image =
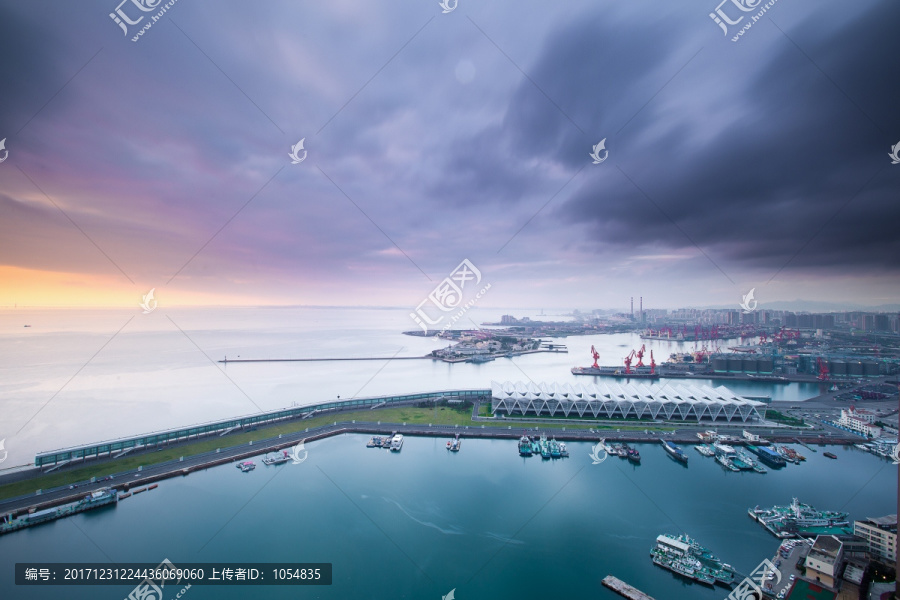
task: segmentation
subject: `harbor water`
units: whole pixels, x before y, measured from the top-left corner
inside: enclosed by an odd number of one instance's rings
[[[270,308],[166,308],[162,300],[159,309],[145,316],[138,310],[1,310],[0,320],[0,414],[4,415],[0,433],[9,455],[2,468],[31,463],[36,452],[287,407],[349,397],[407,393],[449,388],[488,388],[492,380],[589,383],[595,378],[572,376],[571,367],[590,365],[590,346],[597,347],[602,365],[620,364],[626,354],[645,343],[660,363],[672,353],[693,350],[695,343],[641,340],[637,334],[574,336],[555,340],[568,346],[569,353],[538,353],[476,364],[418,360],[387,361],[393,356],[422,356],[447,345],[446,341],[401,334],[417,328],[406,309]],[[819,384],[778,384],[759,382],[726,382],[735,392],[795,402],[819,394]],[[224,358],[385,357],[385,361],[294,362],[218,364]],[[505,311],[523,317],[523,311],[480,310],[477,306],[467,313],[472,323],[497,322]],[[721,380],[690,380],[696,384],[723,385]]]
[[[764,558],[771,558],[780,542],[747,516],[748,507],[788,504],[793,496],[820,509],[847,510],[852,519],[894,513],[897,470],[889,462],[851,447],[833,447],[837,461],[806,451],[807,461],[765,474],[728,472],[691,449],[687,468],[671,459],[659,444],[637,445],[644,460],[638,466],[615,457],[592,465],[589,443],[569,443],[570,459],[520,458],[514,440],[466,440],[458,454],[446,451],[446,439],[406,437],[401,453],[366,448],[367,435],[345,435],[307,444],[308,458],[301,464],[262,466],[245,475],[229,464],[161,482],[158,489],[121,501],[116,508],[100,509],[0,537],[0,563],[10,565],[15,562],[162,562],[332,562],[335,583],[329,587],[253,587],[253,598],[440,598],[454,588],[459,599],[587,597],[609,600],[618,597],[600,583],[610,573],[656,598],[675,600],[723,600],[729,591],[689,582],[651,563],[649,552],[658,534],[686,532],[741,573],[748,573]],[[0,597],[22,600],[65,596],[72,599],[125,598],[133,586],[26,589],[14,587],[11,576],[0,578]],[[185,596],[197,599],[246,598],[249,588],[194,585]]]

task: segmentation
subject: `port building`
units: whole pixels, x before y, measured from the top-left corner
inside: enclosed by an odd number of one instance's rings
[[[805,566],[807,570],[806,576],[830,588],[836,588],[837,575],[843,556],[843,543],[834,535],[818,535],[815,540],[805,560]]]
[[[861,409],[857,410],[852,406],[847,409],[841,409],[841,416],[838,421],[838,425],[867,437],[880,437],[882,429],[874,424],[875,418],[874,413]]]
[[[645,418],[687,421],[737,421],[744,422],[761,420],[765,414],[765,403],[741,397],[724,386],[713,388],[709,386],[677,383],[657,384],[632,383],[622,384],[613,382],[592,384],[499,382],[492,381],[491,385],[492,399],[492,412],[509,415],[535,415],[604,418]]]
[[[873,557],[891,564],[896,561],[897,553],[897,515],[888,515],[888,516],[855,521],[854,526],[855,535],[865,540],[869,554]]]

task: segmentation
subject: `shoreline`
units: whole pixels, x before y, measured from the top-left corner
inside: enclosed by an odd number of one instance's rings
[[[540,427],[527,427],[528,423],[518,423],[504,427],[481,425],[432,425],[371,422],[335,422],[331,424],[232,446],[205,453],[186,454],[177,460],[148,465],[113,474],[112,478],[97,478],[93,481],[77,483],[77,487],[58,489],[0,500],[0,514],[10,514],[12,519],[32,509],[41,510],[77,500],[92,491],[107,487],[125,494],[132,488],[234,462],[296,446],[300,441],[309,442],[346,434],[388,435],[395,432],[414,437],[452,437],[456,434],[474,439],[506,439],[512,441],[519,439],[524,431],[545,431],[561,441],[574,442],[595,442],[601,438],[623,442],[657,444],[662,433],[630,424],[640,430],[599,432],[592,429],[564,429]],[[786,428],[783,435],[770,435],[767,440],[777,443],[797,443],[797,439],[807,437],[806,442],[822,445],[852,445],[858,441],[848,438],[821,439],[822,436],[803,436],[801,432]],[[682,431],[669,436],[673,443],[687,445],[700,444],[694,431]],[[17,481],[29,481],[45,474],[36,467],[29,477],[17,477]],[[100,466],[114,462],[114,458],[106,458],[92,464]],[[742,440],[731,444],[740,445],[751,442]],[[153,450],[147,450],[140,455],[152,455]],[[701,430],[705,423],[693,427]]]

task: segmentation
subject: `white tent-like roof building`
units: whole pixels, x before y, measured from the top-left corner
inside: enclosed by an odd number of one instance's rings
[[[538,415],[604,419],[619,418],[646,418],[681,421],[706,419],[714,421],[752,421],[763,419],[757,409],[764,407],[765,403],[740,397],[724,386],[714,388],[704,385],[673,383],[648,385],[643,383],[560,384],[509,382],[500,383],[492,381],[492,412],[513,415]]]

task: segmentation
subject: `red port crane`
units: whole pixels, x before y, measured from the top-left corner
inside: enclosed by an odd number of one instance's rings
[[[653,356],[653,352],[651,348],[650,357],[650,368],[651,366],[650,375],[655,374],[655,370],[656,364]]]
[[[625,374],[632,374],[631,365],[632,361],[636,353],[633,349],[630,354],[624,358],[625,370]]]
[[[598,362],[597,362],[599,358],[599,353],[596,351],[594,346],[592,345],[591,349],[591,353],[593,358],[593,363],[592,368],[597,369],[599,369]]]
[[[818,380],[825,381],[829,380],[829,370],[827,362],[822,359],[821,357],[817,357]]]
[[[642,345],[641,349],[635,353],[635,356],[638,360],[636,367],[643,367],[644,365],[642,361],[643,356],[645,352],[645,345]]]

